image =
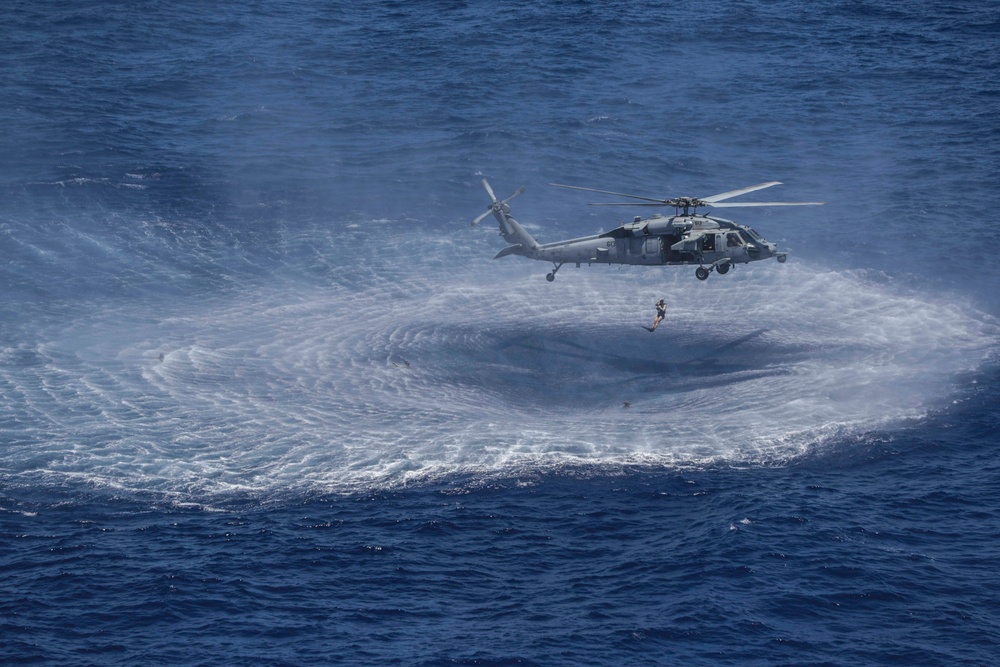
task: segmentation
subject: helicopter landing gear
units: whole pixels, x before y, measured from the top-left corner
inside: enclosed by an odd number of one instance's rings
[[[556,273],[563,264],[563,262],[558,263],[554,263],[554,268],[551,272],[546,275],[546,280],[550,282],[554,281]]]
[[[707,279],[713,270],[717,271],[721,276],[727,273],[733,265],[727,257],[726,259],[720,260],[714,263],[708,268],[701,266],[697,268],[695,274],[698,279],[703,281]]]
[[[776,255],[776,260],[780,263],[785,263],[787,260],[787,255],[784,253],[780,253]]]

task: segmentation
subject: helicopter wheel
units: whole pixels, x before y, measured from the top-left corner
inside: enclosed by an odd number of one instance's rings
[[[726,274],[730,268],[730,263],[721,264],[715,268],[720,275]]]
[[[779,263],[785,263],[787,260],[787,255],[783,254],[779,254],[775,257]]]
[[[695,276],[700,280],[705,281],[709,276],[709,271],[703,267],[699,267],[696,271]]]
[[[553,262],[554,266],[553,270],[549,273],[546,276],[547,281],[551,282],[554,281],[556,272],[560,269],[564,262]]]

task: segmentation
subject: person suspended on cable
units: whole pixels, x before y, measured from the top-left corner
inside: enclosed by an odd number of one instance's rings
[[[656,311],[656,315],[652,323],[651,327],[646,327],[648,331],[652,332],[656,329],[665,317],[666,306],[664,300],[661,298],[655,305]]]

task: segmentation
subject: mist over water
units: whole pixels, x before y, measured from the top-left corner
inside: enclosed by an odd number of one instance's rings
[[[488,477],[569,464],[685,466],[724,462],[741,465],[786,463],[838,439],[874,429],[899,427],[945,407],[961,373],[975,369],[995,354],[996,322],[965,304],[903,292],[855,271],[825,272],[797,263],[747,266],[724,278],[698,283],[685,271],[607,267],[562,271],[554,284],[544,281],[538,265],[478,261],[455,240],[442,244],[436,236],[402,228],[376,259],[361,255],[350,272],[331,266],[322,280],[281,269],[268,279],[196,298],[127,298],[33,326],[26,340],[2,349],[5,422],[16,440],[6,454],[9,467],[16,475],[67,477],[113,488],[213,496],[235,492],[272,493],[296,489],[342,491],[404,484],[459,473]],[[353,261],[338,249],[367,244],[369,228],[346,229],[328,246],[316,245],[317,256]],[[651,335],[644,331],[653,299],[665,293],[670,301],[667,325]]]
[[[990,3],[702,2],[690,5],[553,2],[192,3],[123,6],[97,1],[64,5],[13,2],[0,25],[0,562],[0,661],[131,664],[331,664],[647,664],[669,658],[681,664],[988,664],[996,653],[997,404],[1000,212],[1000,17]],[[610,230],[637,212],[590,207],[587,194],[547,186],[553,181],[650,197],[705,196],[775,179],[785,184],[741,199],[829,202],[824,206],[726,211],[790,253],[788,263],[758,262],[698,282],[691,267],[564,266],[551,284],[546,263],[494,256],[504,245],[491,221],[468,228],[488,204],[483,177],[502,198],[524,185],[512,213],[542,243]],[[668,302],[666,322],[648,334],[657,298]]]

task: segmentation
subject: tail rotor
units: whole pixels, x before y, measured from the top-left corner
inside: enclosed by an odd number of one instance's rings
[[[500,221],[505,222],[510,210],[508,203],[517,196],[524,192],[524,188],[520,187],[511,195],[503,200],[499,200],[485,178],[481,181],[492,201],[492,203],[486,211],[471,222],[470,226],[475,227],[486,218],[492,214],[497,214]]]

